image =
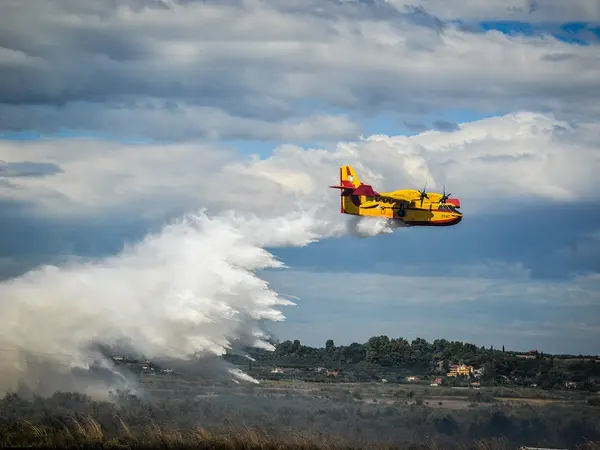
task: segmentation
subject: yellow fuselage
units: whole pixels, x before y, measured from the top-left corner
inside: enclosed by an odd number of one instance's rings
[[[378,193],[370,186],[362,183],[353,167],[349,165],[342,165],[339,172],[339,185],[329,187],[341,190],[340,199],[341,212],[345,214],[392,219],[401,221],[410,226],[449,226],[458,224],[462,219],[462,213],[458,211],[460,204],[459,199],[432,192],[425,193],[425,188],[422,192],[412,189],[403,189],[385,193]]]
[[[419,226],[449,226],[458,224],[462,219],[462,214],[451,207],[438,202],[442,194],[428,193],[430,200],[424,199],[423,204],[419,200],[411,201],[406,204],[386,199],[380,197],[403,197],[419,195],[419,191],[404,190],[389,193],[383,193],[378,196],[358,196],[359,206],[355,205],[350,196],[342,198],[342,212],[346,214],[376,217],[399,220],[408,225]]]

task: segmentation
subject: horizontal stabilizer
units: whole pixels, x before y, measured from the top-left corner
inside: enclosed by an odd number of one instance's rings
[[[354,195],[363,196],[378,196],[379,194],[375,191],[373,190],[372,186],[363,184],[362,183],[359,187],[354,190],[352,194]]]
[[[355,188],[351,183],[342,180],[341,185],[333,185],[328,187],[337,189],[346,190],[350,190],[351,195],[360,196],[378,196],[379,194],[373,190],[372,186],[363,184]]]
[[[339,186],[329,186],[330,188],[343,189],[354,189],[355,187],[350,181],[346,180],[342,180]]]

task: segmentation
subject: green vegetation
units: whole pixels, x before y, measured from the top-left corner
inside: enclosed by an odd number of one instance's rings
[[[481,347],[468,343],[438,339],[430,343],[419,337],[410,342],[403,338],[391,339],[386,336],[374,336],[364,344],[355,343],[345,346],[337,346],[329,339],[321,349],[303,345],[297,340],[278,343],[274,352],[252,349],[246,351],[255,361],[239,356],[226,356],[232,363],[242,366],[246,372],[258,378],[275,379],[290,378],[326,382],[364,382],[384,379],[389,382],[404,382],[407,376],[420,376],[423,383],[439,377],[444,377],[444,382],[456,385],[465,385],[467,381],[479,381],[482,385],[534,387],[546,390],[566,389],[597,392],[600,385],[600,358],[595,356],[552,355],[537,351],[524,353]],[[467,377],[459,377],[450,379],[446,376],[452,364],[464,364],[472,366],[475,370]],[[283,373],[271,373],[274,367],[289,368]],[[319,366],[339,374],[331,374],[324,370],[318,371]]]

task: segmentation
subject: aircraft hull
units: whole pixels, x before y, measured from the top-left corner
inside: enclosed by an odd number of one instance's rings
[[[443,227],[456,225],[462,221],[462,216],[461,216],[450,219],[445,219],[430,221],[412,221],[414,222],[407,221],[403,221],[406,225],[413,226],[432,226]],[[400,218],[396,220],[401,220]]]
[[[397,208],[393,208],[389,206],[368,206],[365,208],[358,206],[345,204],[342,208],[341,212],[345,214],[352,215],[390,219],[400,221],[409,226],[432,226],[443,227],[456,225],[462,221],[462,214],[448,211],[435,209],[431,210],[405,208],[403,216],[400,216]]]
[[[380,218],[389,219],[402,222],[407,226],[417,226],[440,227],[447,227],[456,225],[462,221],[462,215],[452,215],[452,217],[446,218],[437,218],[433,217],[426,219],[411,219],[395,217],[385,214],[373,214],[370,210],[368,214],[353,213],[342,211],[342,213],[349,215]],[[446,217],[448,214],[444,214]]]

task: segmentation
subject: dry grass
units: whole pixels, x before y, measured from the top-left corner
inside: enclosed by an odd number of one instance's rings
[[[218,449],[227,450],[240,449],[273,450],[298,450],[302,449],[325,450],[347,450],[366,448],[386,450],[407,448],[429,450],[441,450],[449,447],[432,439],[425,439],[422,444],[409,446],[392,444],[383,446],[363,446],[337,439],[327,439],[290,432],[283,436],[273,436],[261,431],[250,429],[232,429],[208,430],[201,427],[191,430],[181,430],[153,424],[134,431],[121,420],[119,430],[110,437],[97,420],[88,416],[79,420],[71,419],[57,427],[38,425],[26,421],[18,424],[0,426],[0,446],[5,447],[26,446],[64,448],[83,447],[96,448],[176,448],[191,447],[205,449]],[[502,439],[473,441],[469,446],[458,445],[457,449],[496,450],[514,449],[513,445]],[[600,442],[589,442],[578,448],[584,450],[600,450]]]

